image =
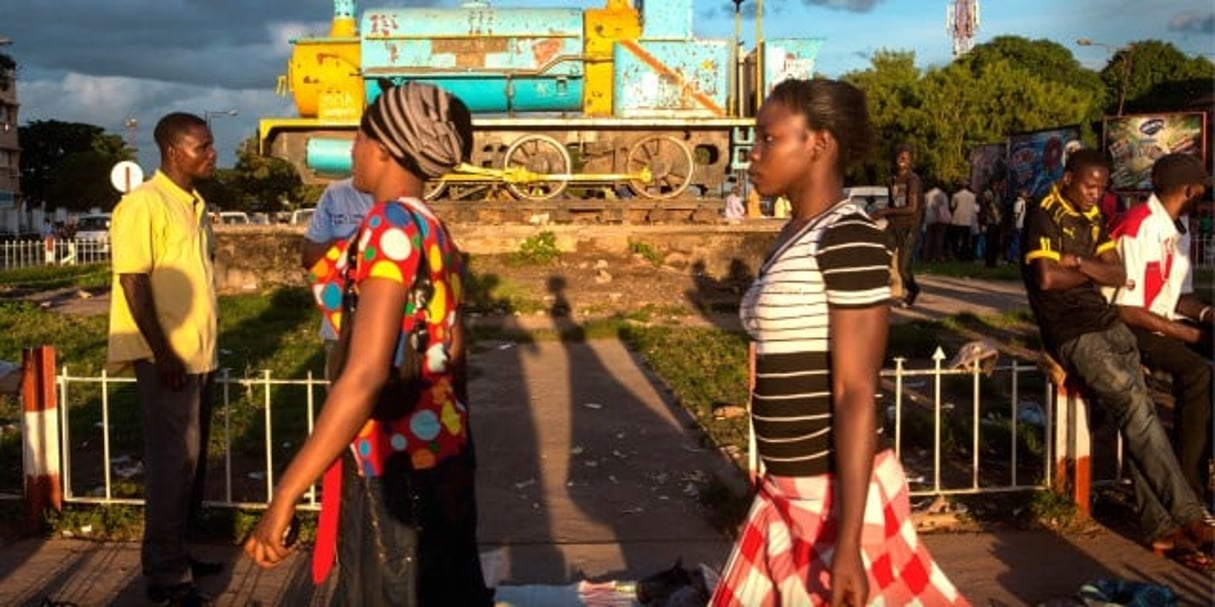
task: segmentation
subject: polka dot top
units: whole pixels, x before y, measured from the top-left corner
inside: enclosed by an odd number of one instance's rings
[[[411,287],[420,262],[433,284],[433,295],[424,309],[415,309],[412,301],[406,303],[394,360],[396,366],[403,363],[409,334],[420,321],[426,324],[430,344],[423,353],[421,374],[424,384],[420,398],[402,417],[389,421],[368,420],[350,445],[364,476],[381,476],[387,457],[400,452],[408,453],[414,469],[432,468],[440,461],[461,452],[467,442],[467,408],[455,395],[449,357],[457,310],[463,298],[463,267],[460,252],[450,238],[443,223],[421,202],[415,199],[401,199],[375,205],[352,238],[331,248],[311,271],[309,279],[316,299],[322,311],[339,331],[341,327],[342,294],[348,280],[354,280],[356,293],[360,283],[370,278],[383,278]],[[348,273],[347,262],[349,246],[357,246],[356,267]]]

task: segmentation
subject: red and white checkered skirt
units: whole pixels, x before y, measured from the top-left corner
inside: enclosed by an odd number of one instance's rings
[[[715,607],[734,606],[749,607],[821,605],[830,601],[830,573],[838,532],[838,514],[835,510],[834,476],[827,474],[811,477],[786,477],[764,476],[745,526],[733,550],[710,604]],[[969,605],[937,565],[918,538],[911,520],[907,485],[903,469],[890,449],[876,455],[866,504],[862,537],[862,558],[868,574],[870,604],[892,606]]]

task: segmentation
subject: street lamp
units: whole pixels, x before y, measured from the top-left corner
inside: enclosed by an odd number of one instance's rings
[[[208,128],[210,128],[211,118],[214,117],[233,117],[238,115],[238,111],[235,109],[228,109],[230,110],[214,111],[204,111],[204,118]]]
[[[1106,49],[1111,55],[1111,60],[1116,57],[1119,53],[1124,53],[1121,66],[1119,94],[1118,116],[1123,116],[1124,103],[1132,56],[1135,47],[1133,43],[1120,47],[1096,41],[1083,37],[1076,40],[1076,44],[1080,46],[1098,46]]]

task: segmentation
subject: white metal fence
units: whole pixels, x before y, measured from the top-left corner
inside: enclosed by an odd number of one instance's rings
[[[77,239],[32,239],[0,241],[0,270],[13,269],[45,265],[70,265],[109,262],[110,250],[108,241],[75,238]]]
[[[211,433],[213,445],[218,430],[224,465],[222,500],[207,500],[210,505],[245,508],[265,507],[273,493],[276,465],[286,462],[275,458],[275,445],[282,445],[281,437],[275,438],[272,393],[276,387],[294,387],[303,391],[302,406],[296,404],[300,418],[305,419],[307,435],[312,432],[317,406],[323,402],[327,381],[313,377],[310,371],[304,379],[275,380],[269,371],[262,371],[258,376],[234,378],[226,368],[216,375],[216,394]],[[118,427],[112,421],[112,402],[115,392],[126,386],[134,386],[133,377],[111,377],[103,371],[100,376],[71,376],[65,366],[56,377],[61,436],[63,497],[65,502],[127,504],[143,504],[143,499],[131,497],[115,497],[113,476],[134,477],[142,471],[141,463],[127,454],[112,458],[113,433]],[[73,481],[73,449],[82,447],[72,441],[72,410],[82,403],[75,397],[81,386],[99,386],[100,421],[94,425],[101,430],[100,453],[102,484],[82,495],[77,493]],[[258,409],[264,425],[262,459],[254,470],[236,470],[234,454],[233,419],[245,407]],[[235,484],[240,477],[264,480],[264,497],[252,500],[235,492]],[[319,509],[314,485],[306,495],[305,509]],[[86,479],[90,484],[99,479]]]
[[[903,359],[897,359],[895,368],[882,371],[887,388],[882,396],[888,407],[885,427],[908,473],[912,496],[989,493],[1041,489],[1051,485],[1051,430],[1054,405],[1050,385],[1037,367],[1016,362],[984,372],[976,365],[959,369],[943,368],[940,360],[928,369],[907,369]],[[323,402],[325,381],[308,376],[303,379],[274,379],[269,371],[245,377],[234,377],[225,369],[217,377],[210,453],[223,452],[223,498],[208,501],[213,506],[263,508],[273,492],[275,476],[298,444],[311,430],[318,403]],[[141,453],[138,414],[131,377],[72,376],[65,367],[56,377],[61,434],[63,496],[66,502],[140,504],[137,487],[126,486],[118,496],[114,477],[134,479],[140,472],[139,460],[130,453]],[[112,447],[115,433],[125,433],[126,451],[115,458]],[[308,492],[305,507],[317,508],[316,487]],[[243,437],[235,436],[233,421],[242,417]],[[249,456],[250,442],[261,442],[260,455]],[[1028,381],[1042,388],[1030,394],[1024,387]],[[945,435],[969,432],[963,439]],[[100,445],[93,441],[100,429]]]

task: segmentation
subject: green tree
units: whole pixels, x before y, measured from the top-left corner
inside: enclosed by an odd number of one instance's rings
[[[1125,95],[1124,113],[1173,111],[1184,108],[1199,96],[1211,93],[1215,88],[1215,64],[1203,58],[1187,56],[1171,43],[1154,40],[1136,41],[1118,50],[1099,74],[1112,93],[1111,102],[1106,109],[1109,114],[1117,114],[1119,95]]]
[[[134,151],[127,147],[119,135],[107,134],[101,127],[82,123],[71,123],[51,120],[33,122],[18,129],[18,137],[22,150],[21,166],[22,188],[31,204],[44,204],[80,212],[95,207],[110,210],[121,196],[110,184],[109,173],[117,161],[134,159]]]
[[[924,105],[916,122],[920,139],[934,142],[923,159],[924,170],[947,183],[956,183],[969,178],[969,151],[974,146],[1004,140],[1011,133],[1075,124],[1086,124],[1087,117],[1093,114],[1098,101],[1088,92],[1057,82],[1039,78],[1007,61],[989,62],[976,67],[964,59],[926,74],[923,85]]]
[[[238,157],[230,183],[233,193],[233,200],[223,208],[249,211],[276,212],[296,208],[303,183],[295,168],[284,160],[260,155],[257,135],[245,139],[238,150]]]
[[[884,50],[874,54],[868,69],[847,74],[843,77],[866,91],[871,118],[879,138],[879,156],[850,178],[855,183],[882,183],[889,176],[892,164],[889,151],[901,141],[910,144],[916,151],[918,172],[929,180],[953,184],[969,177],[969,150],[977,145],[1001,141],[1012,133],[1080,123],[1090,145],[1097,142],[1090,125],[1100,118],[1106,97],[1104,84],[1097,74],[1082,67],[1065,47],[1049,41],[1002,36],[945,66],[922,71],[916,69],[912,52]]]
[[[1018,36],[1003,35],[976,46],[965,58],[973,70],[980,71],[990,63],[1008,62],[1012,68],[1032,72],[1038,79],[1064,85],[1104,97],[1106,87],[1099,74],[1084,67],[1065,46],[1053,41],[1042,39],[1033,40]]]
[[[222,210],[240,210],[233,203],[243,198],[236,184],[238,173],[234,168],[217,168],[213,178],[198,182],[195,187],[210,207],[216,207]]]
[[[922,104],[921,72],[915,65],[915,52],[909,51],[879,50],[872,56],[870,69],[845,74],[843,78],[865,91],[871,121],[874,126],[877,143],[874,156],[851,176],[858,183],[884,183],[892,171],[891,153],[894,147],[903,141],[918,149],[923,141],[911,139],[917,111]]]

